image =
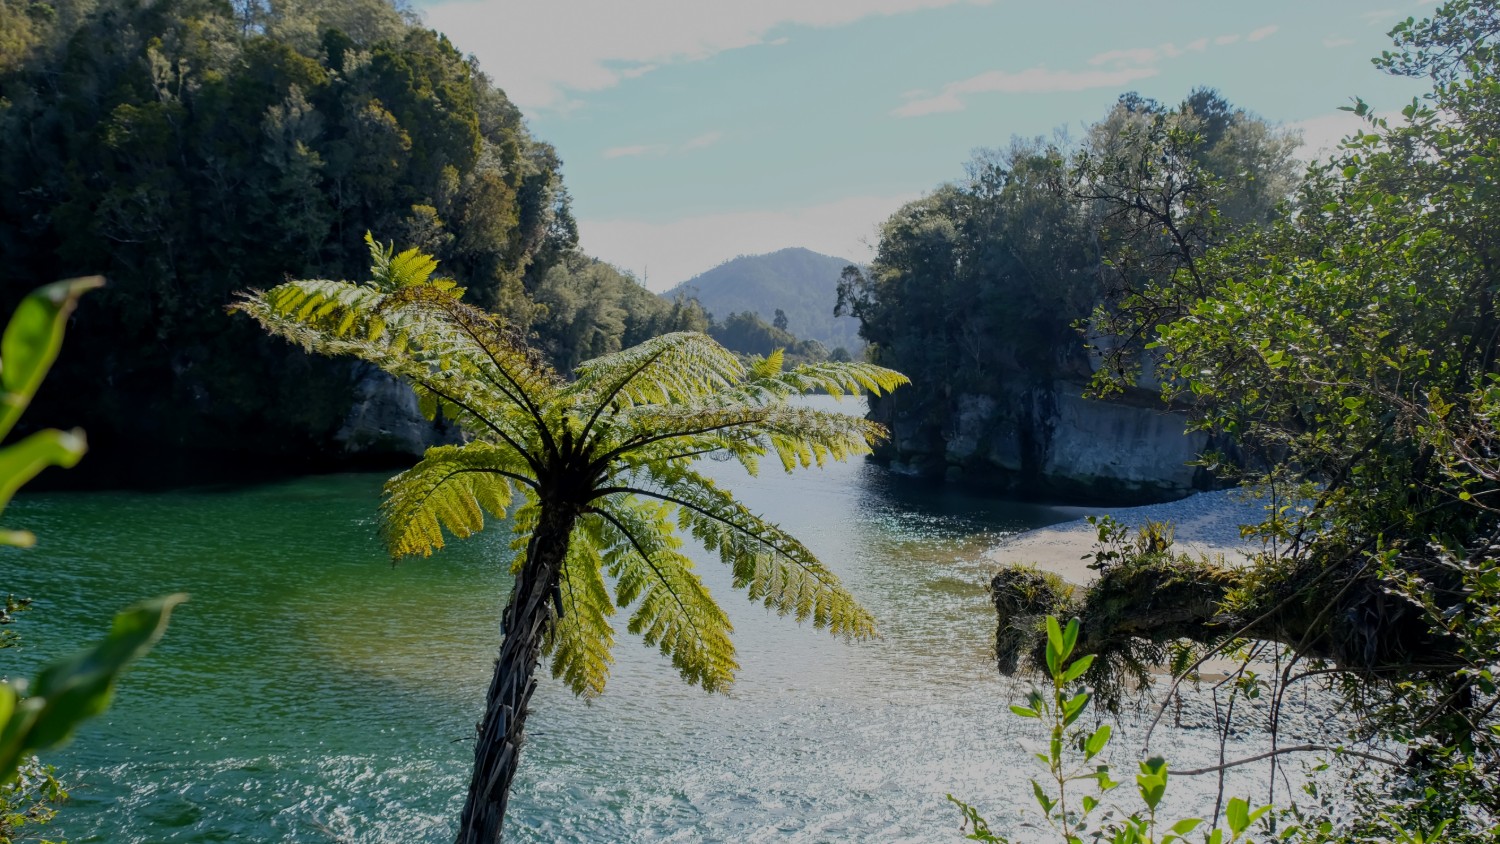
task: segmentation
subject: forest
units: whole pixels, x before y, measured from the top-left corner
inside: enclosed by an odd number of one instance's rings
[[[357,278],[367,267],[366,235],[431,253],[480,306],[503,315],[561,368],[677,329],[707,330],[711,319],[691,301],[663,301],[617,269],[581,253],[557,152],[527,130],[521,113],[476,65],[404,8],[378,0],[227,3],[217,0],[35,2],[3,0],[0,11],[0,250],[0,305],[11,309],[39,280],[102,272],[111,284],[77,311],[75,335],[88,339],[65,350],[29,418],[33,424],[82,423],[94,436],[96,469],[115,459],[123,463],[109,482],[129,484],[145,468],[128,457],[142,446],[162,447],[154,473],[175,462],[189,475],[208,464],[227,477],[271,464],[294,470],[341,465],[335,436],[349,410],[355,380],[346,364],[321,361],[273,343],[226,312],[234,292],[288,278]],[[747,325],[723,329],[732,340],[771,330]],[[763,337],[742,352],[768,353]]]
[[[989,397],[1023,443],[1006,483],[1044,498],[1033,408],[1007,405],[1073,386],[1098,401],[1168,413],[1209,444],[1194,463],[1209,486],[1240,486],[1269,506],[1242,536],[1262,548],[1242,566],[1179,551],[1166,524],[1133,535],[1102,519],[1091,584],[1071,584],[1029,565],[1002,568],[988,584],[999,673],[1041,683],[1009,711],[1052,730],[1033,795],[1060,841],[1494,841],[1500,817],[1500,332],[1500,136],[1500,10],[1484,0],[1457,0],[1397,25],[1375,67],[1431,86],[1397,116],[1352,103],[1363,128],[1310,167],[1295,158],[1298,137],[1203,87],[1170,104],[1127,92],[1078,138],[1022,139],[974,154],[962,176],[901,207],[882,227],[874,263],[844,269],[835,314],[858,318],[862,361],[791,334],[786,312],[710,314],[688,297],[662,298],[582,247],[557,151],[533,134],[500,85],[408,8],[378,0],[0,0],[0,307],[18,314],[4,338],[2,429],[27,436],[0,453],[0,506],[44,466],[79,463],[84,427],[103,483],[141,488],[166,478],[245,478],[253,472],[349,468],[338,435],[371,372],[408,387],[422,416],[468,434],[401,460],[370,529],[392,560],[421,557],[500,523],[513,532],[500,648],[473,740],[474,769],[460,819],[460,841],[499,841],[542,664],[568,693],[593,701],[610,677],[617,622],[703,691],[725,691],[738,675],[732,621],[680,547],[691,536],[755,604],[849,640],[877,640],[876,616],[804,542],[740,501],[696,461],[709,456],[756,475],[762,463],[791,471],[920,447],[914,473],[974,478],[993,468],[944,460],[976,397]],[[1078,787],[1119,787],[1095,762],[1111,738],[1106,720],[1155,682],[1177,690],[1213,682],[1235,703],[1315,687],[1354,724],[1338,745],[1282,745],[1272,717],[1269,793],[1299,753],[1318,753],[1341,778],[1333,793],[1309,787],[1261,806],[1224,794],[1232,716],[1221,724],[1218,795],[1206,820],[1157,818],[1170,760],[1146,759],[1134,781],[1146,809],[1102,818]],[[41,672],[29,698],[0,683],[0,780],[7,780],[0,837],[51,816],[64,787],[26,753],[49,750],[107,705],[116,671],[161,636],[178,595],[124,611],[95,656]],[[796,403],[805,393],[868,394],[868,418]],[[977,809],[953,794],[972,841],[1012,841]],[[1223,682],[1205,679],[1209,659],[1239,662]],[[891,508],[861,522],[865,531],[908,518]],[[9,596],[0,623],[10,624],[31,602]],[[0,544],[29,545],[36,536],[7,531]],[[91,276],[36,291],[40,280]]]

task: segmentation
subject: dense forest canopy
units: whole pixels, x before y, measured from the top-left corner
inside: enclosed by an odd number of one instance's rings
[[[518,108],[442,35],[422,28],[408,11],[383,0],[107,0],[59,3],[0,0],[0,251],[0,305],[11,305],[40,281],[91,271],[108,274],[111,286],[79,310],[77,332],[37,408],[36,419],[85,424],[105,454],[126,443],[305,457],[328,445],[350,405],[351,370],[275,346],[223,312],[233,292],[293,277],[361,278],[366,266],[365,234],[432,253],[468,290],[467,299],[532,332],[563,366],[658,332],[696,326],[700,316],[644,293],[633,281],[580,255],[557,154],[528,132]]]
[[[1156,275],[1173,238],[1185,238],[1197,249],[1243,224],[1268,221],[1295,184],[1294,137],[1226,101],[1214,91],[1199,89],[1173,108],[1128,93],[1078,142],[1017,139],[1006,149],[981,150],[967,165],[965,177],[903,207],[883,225],[876,259],[868,272],[849,266],[840,287],[839,310],[858,316],[871,360],[911,374],[914,388],[890,399],[932,433],[952,429],[962,394],[995,394],[1007,383],[1067,379],[1088,381],[1096,365],[1076,327],[1117,285],[1112,278],[1134,283]],[[1182,173],[1204,175],[1157,186],[1183,214],[1171,231],[1111,205],[1108,199],[1142,178],[1142,157],[1161,154],[1160,139],[1176,139],[1170,154],[1180,160]],[[1078,180],[1088,162],[1103,160],[1118,165],[1085,183]],[[1139,351],[1139,337],[1128,346]]]

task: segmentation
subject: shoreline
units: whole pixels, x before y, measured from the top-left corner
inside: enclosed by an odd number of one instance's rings
[[[1132,507],[1079,507],[1077,519],[1020,533],[984,552],[984,559],[997,565],[1031,564],[1077,585],[1088,585],[1098,574],[1089,568],[1098,532],[1085,521],[1085,517],[1109,515],[1129,527],[1132,538],[1138,527],[1148,521],[1170,522],[1175,530],[1174,550],[1195,555],[1221,555],[1231,564],[1242,563],[1260,548],[1258,543],[1242,539],[1239,534],[1239,525],[1260,522],[1265,504],[1260,501],[1244,499],[1242,490],[1236,488],[1195,494],[1173,502]]]

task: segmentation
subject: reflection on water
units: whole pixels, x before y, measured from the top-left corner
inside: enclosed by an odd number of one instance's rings
[[[34,495],[17,500],[7,518],[42,537],[37,550],[0,556],[4,590],[38,597],[38,610],[20,626],[28,647],[7,655],[6,670],[20,674],[104,629],[113,610],[140,598],[173,591],[191,592],[159,649],[128,677],[111,710],[52,760],[78,786],[58,832],[73,841],[449,841],[467,781],[473,728],[495,653],[500,602],[508,592],[508,537],[502,530],[457,544],[431,559],[388,564],[374,532],[381,476],[344,474],[238,490]],[[876,615],[883,639],[853,645],[799,626],[733,594],[726,571],[700,554],[703,578],[730,611],[743,670],[731,693],[711,696],[685,686],[664,659],[621,631],[611,683],[602,700],[582,704],[549,677],[539,687],[508,821],[509,841],[924,841],[957,839],[957,816],[942,798],[949,791],[991,808],[996,821],[1016,809],[1029,767],[991,659],[993,620],[982,589],[988,569],[977,554],[1009,533],[1069,518],[1067,510],[976,497],[916,484],[864,463],[749,479],[735,464],[709,463],[705,467],[751,506],[804,540]]]

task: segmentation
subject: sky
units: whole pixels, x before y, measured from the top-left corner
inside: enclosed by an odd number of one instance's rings
[[[1379,74],[1368,60],[1390,46],[1389,28],[1408,16],[1422,17],[1436,7],[1421,0],[1261,0],[1252,4],[1212,0],[491,0],[426,0],[417,4],[428,25],[449,35],[525,113],[532,135],[557,147],[585,251],[631,272],[654,290],[663,290],[734,257],[797,246],[863,263],[872,259],[880,224],[902,205],[961,175],[975,149],[1008,146],[1012,137],[1079,135],[1128,90],[1174,105],[1197,86],[1216,87],[1231,103],[1304,134],[1306,155],[1326,151],[1359,122],[1340,108],[1359,96],[1382,113],[1395,113],[1424,89],[1419,82]]]

